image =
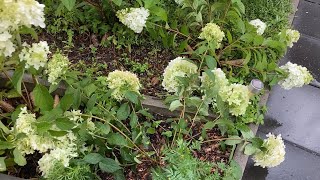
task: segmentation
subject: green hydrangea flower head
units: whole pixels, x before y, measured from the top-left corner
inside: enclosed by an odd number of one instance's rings
[[[123,100],[125,97],[125,93],[129,91],[135,92],[139,94],[140,94],[139,89],[140,91],[141,85],[137,76],[134,74],[128,71],[122,71],[116,70],[108,74],[107,81],[107,85],[112,91],[113,89],[112,96],[113,98],[119,101]]]
[[[54,54],[52,58],[48,63],[47,69],[46,72],[48,75],[48,82],[49,82],[54,85],[56,85],[59,78],[66,73],[70,64],[70,63],[67,57],[62,55],[63,54],[57,53],[55,54]]]
[[[293,48],[293,43],[295,43],[300,39],[300,35],[299,31],[290,29],[288,29],[287,28],[286,33],[287,46],[291,48],[292,46]]]
[[[244,115],[248,106],[250,102],[250,92],[247,86],[246,86],[239,84],[232,84],[228,86],[224,86],[220,88],[219,94],[222,99],[222,100],[228,104],[230,113],[235,116]]]
[[[208,23],[203,29],[202,27],[202,32],[201,32],[199,37],[200,39],[204,39],[208,41],[209,42],[215,41],[216,43],[216,47],[219,48],[223,39],[225,36],[225,34],[220,28],[217,24],[213,23]]]
[[[171,92],[177,93],[179,86],[179,81],[175,78],[178,77],[186,77],[191,75],[197,73],[198,69],[198,67],[194,64],[181,57],[177,57],[169,63],[167,67],[165,68],[163,76],[164,77],[163,80],[162,85],[166,91]]]

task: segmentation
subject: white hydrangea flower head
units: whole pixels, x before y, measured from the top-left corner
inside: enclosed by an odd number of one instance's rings
[[[25,68],[28,68],[33,67],[37,70],[41,67],[45,67],[46,63],[47,65],[48,57],[49,52],[50,54],[49,47],[46,41],[41,41],[38,43],[33,43],[31,47],[28,45],[24,43],[24,47],[19,55],[20,61],[25,61]]]
[[[256,20],[252,20],[248,23],[254,26],[257,30],[257,34],[260,35],[262,35],[264,32],[267,26],[264,22],[259,19],[254,19]]]
[[[213,23],[208,23],[203,29],[202,27],[202,32],[201,32],[199,37],[200,39],[204,39],[210,42],[213,41],[217,42],[216,43],[216,47],[219,48],[223,39],[225,36],[225,34],[220,28],[217,24]]]
[[[47,151],[50,149],[54,148],[55,146],[53,139],[49,137],[37,135],[35,129],[32,124],[36,122],[36,118],[35,114],[29,113],[27,112],[27,108],[26,107],[22,108],[21,107],[21,111],[19,114],[15,124],[14,129],[15,134],[25,133],[26,137],[17,140],[16,145],[19,150],[24,154],[30,154],[34,153],[35,150],[39,151],[42,153]]]
[[[255,166],[260,166],[264,168],[267,167],[273,167],[277,166],[283,162],[285,158],[285,146],[283,141],[281,135],[276,136],[270,133],[267,136],[268,138],[264,140],[263,147],[267,149],[265,151],[261,151],[254,155],[253,157],[254,163],[255,161]]]
[[[45,22],[44,13],[44,9],[45,5],[41,4],[34,0],[19,0],[18,2],[17,0],[18,8],[18,12],[17,17],[20,21],[21,25],[26,25],[24,26],[30,27],[31,25],[38,26],[42,28],[45,28],[45,25],[44,20]]]
[[[225,73],[219,68],[215,68],[217,69],[212,70],[212,74],[213,73],[215,78],[213,82],[207,74],[208,73],[203,72],[201,78],[200,76],[201,82],[201,86],[206,88],[207,87],[212,87],[216,85],[219,85],[219,87],[225,86],[229,84],[228,79],[227,80]]]
[[[11,0],[2,0],[0,3],[0,21],[1,23],[0,28],[0,32],[6,31],[7,30],[11,31],[12,30],[17,30],[20,26],[24,26],[31,27],[32,25],[37,26],[43,28],[45,27],[44,20],[45,22],[44,13],[44,5],[39,3],[35,0],[17,0],[19,1]]]
[[[246,86],[239,84],[232,84],[228,86],[224,86],[220,88],[219,94],[222,100],[228,104],[230,113],[235,116],[244,115],[248,106],[250,103],[250,92],[247,86]]]
[[[73,121],[78,124],[83,122],[84,120],[82,117],[82,115],[81,110],[70,110],[72,111],[67,111],[63,114],[72,121]]]
[[[137,76],[137,75],[134,74],[128,71],[122,71],[116,70],[108,74],[107,81],[107,87],[114,91],[111,94],[113,98],[119,101],[123,100],[125,97],[125,93],[129,91],[135,92],[139,94],[140,94],[139,89],[140,91],[141,85]]]
[[[286,72],[288,73],[288,77],[285,79],[279,82],[279,85],[283,88],[287,90],[288,90],[295,87],[301,87],[304,85],[308,84],[313,80],[313,76],[310,73],[307,68],[290,62],[289,62],[279,68],[282,69]]]
[[[149,15],[149,10],[142,7],[140,8],[128,8],[117,11],[116,15],[119,19],[121,23],[122,23],[131,29],[136,33],[141,33],[146,24],[147,19],[150,14]]]
[[[8,31],[5,31],[1,33],[1,30],[0,33],[0,57],[2,56],[7,57],[11,57],[12,54],[15,50],[15,46],[12,42],[11,40],[12,36]]]
[[[68,167],[69,165],[70,160],[73,158],[78,157],[78,153],[73,150],[75,149],[71,148],[61,149],[62,148],[57,148],[52,150],[48,153],[42,156],[42,157],[38,162],[39,168],[42,173],[42,176],[46,178],[47,176],[55,165],[55,163],[62,163],[64,167]]]
[[[23,107],[22,109],[21,107],[21,111],[18,116],[18,117],[14,126],[14,129],[17,134],[22,133],[26,134],[27,135],[34,134],[35,130],[34,129],[36,128],[32,127],[32,123],[34,123],[36,122],[36,118],[35,114],[27,112],[27,107]]]
[[[290,29],[287,29],[286,32],[286,38],[288,47],[291,47],[289,48],[293,47],[293,43],[295,43],[300,39],[300,35],[299,31]]]
[[[48,75],[48,82],[49,82],[54,85],[56,85],[59,78],[66,73],[70,64],[70,63],[67,57],[62,55],[63,54],[58,53],[56,54],[54,54],[52,58],[48,63],[47,69],[46,72]]]
[[[165,68],[163,76],[164,77],[163,80],[162,85],[166,91],[171,92],[177,93],[179,86],[179,81],[175,78],[178,77],[184,77],[189,76],[193,74],[197,73],[198,69],[197,65],[194,64],[188,61],[181,57],[178,57],[173,60],[169,62],[168,66]]]

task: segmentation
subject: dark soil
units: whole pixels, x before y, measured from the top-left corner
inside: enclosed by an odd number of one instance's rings
[[[101,40],[104,37],[98,37],[94,35],[84,34],[73,37],[73,46],[68,46],[65,42],[67,38],[63,34],[55,35],[51,35],[44,32],[39,37],[40,40],[47,41],[50,45],[53,53],[56,49],[64,50],[73,64],[73,68],[85,72],[98,76],[105,75],[115,70],[126,70],[137,74],[143,86],[142,92],[143,94],[156,96],[164,93],[164,92],[161,86],[161,77],[165,68],[170,60],[174,59],[175,57],[174,53],[169,49],[164,49],[161,45],[144,43],[144,45],[134,46],[130,48],[118,48],[111,43],[107,46],[100,45]],[[29,38],[28,41],[32,41]]]

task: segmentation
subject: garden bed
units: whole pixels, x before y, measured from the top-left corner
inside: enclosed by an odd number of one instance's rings
[[[263,123],[263,115],[266,111],[266,103],[269,93],[266,89],[262,91],[264,82],[267,89],[278,83],[285,89],[302,86],[313,80],[308,70],[298,65],[289,63],[281,67],[277,67],[277,61],[299,38],[299,32],[285,27],[286,22],[268,24],[258,19],[248,20],[244,4],[239,0],[200,1],[190,0],[172,2],[143,0],[135,2],[114,0],[110,1],[80,0],[55,2],[45,1],[47,9],[36,1],[32,0],[27,4],[23,1],[3,2],[3,7],[13,8],[24,7],[26,16],[35,17],[35,21],[14,15],[5,21],[6,25],[10,22],[2,35],[7,46],[0,53],[0,67],[3,72],[0,76],[1,104],[1,119],[7,119],[0,123],[1,132],[0,141],[1,145],[0,170],[12,175],[25,178],[66,179],[152,179],[158,180],[169,179],[240,179],[250,154],[256,163],[264,168],[278,166],[284,159],[285,152],[282,137],[269,134],[265,140],[255,136],[259,124]],[[48,13],[47,18],[49,25],[38,36],[32,26],[44,28],[44,12]],[[11,14],[13,11],[0,7],[0,13]],[[296,72],[300,73],[301,78],[296,79]],[[286,8],[280,14],[288,13]],[[256,6],[264,6],[260,1]],[[36,7],[38,11],[29,10]],[[286,0],[283,5],[289,4]]]

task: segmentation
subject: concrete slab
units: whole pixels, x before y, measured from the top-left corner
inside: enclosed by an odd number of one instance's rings
[[[302,35],[300,39],[293,47],[289,49],[285,57],[285,58],[282,59],[280,64],[284,64],[288,61],[299,64],[308,68],[311,72],[316,80],[320,82],[320,39],[316,39],[309,36],[303,35]],[[319,13],[320,11],[320,5],[319,7]],[[320,16],[319,19],[320,21]],[[320,29],[319,32],[320,34]]]
[[[310,36],[320,38],[320,31],[317,30],[320,29],[320,4],[308,1],[300,1],[298,8],[298,10],[295,15],[295,18],[293,22],[293,26],[302,33]],[[315,0],[319,1],[320,3],[320,0]]]
[[[319,167],[320,161],[320,157],[314,154],[305,151],[289,143],[285,143],[286,147],[286,156],[284,162],[278,166],[273,168],[262,168],[254,165],[254,163],[251,158],[248,162],[242,180],[315,180],[319,179],[320,175]]]
[[[282,134],[282,137],[287,140],[305,148],[320,154],[320,89],[312,86],[305,86],[301,88],[295,88],[288,91],[280,88],[281,87],[277,86],[272,89],[267,105],[268,111],[265,120],[265,124],[262,126],[260,126],[260,131],[267,133],[269,132],[273,132],[277,134]]]
[[[320,0],[305,0],[303,1],[311,2],[315,3],[320,4]]]

